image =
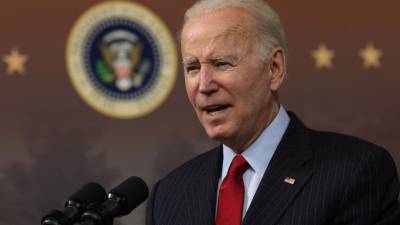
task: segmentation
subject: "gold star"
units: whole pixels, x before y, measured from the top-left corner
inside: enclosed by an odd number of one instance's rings
[[[19,52],[17,48],[12,48],[11,52],[10,53],[3,56],[3,60],[7,65],[7,73],[10,75],[17,74],[21,74],[19,75],[25,74],[25,64],[28,60],[28,56]]]
[[[320,43],[318,47],[318,49],[312,51],[311,54],[315,61],[315,65],[317,69],[320,69],[325,68],[329,69],[333,67],[333,65],[332,61],[335,55],[335,53],[334,51],[327,48],[326,44],[322,43]]]
[[[363,60],[363,64],[364,68],[368,69],[371,68],[378,68],[381,66],[380,59],[383,54],[383,52],[382,50],[375,47],[372,42],[369,42],[365,48],[359,51],[359,54],[360,56]]]

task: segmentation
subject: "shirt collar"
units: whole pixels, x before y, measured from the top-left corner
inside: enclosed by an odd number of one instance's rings
[[[249,164],[252,170],[258,175],[262,176],[264,173],[274,153],[286,130],[289,123],[290,119],[285,109],[281,105],[278,113],[269,126],[265,128],[258,138],[245,150],[244,150],[242,154]],[[222,179],[226,176],[230,165],[232,161],[236,154],[232,149],[225,145],[223,145],[223,156]]]

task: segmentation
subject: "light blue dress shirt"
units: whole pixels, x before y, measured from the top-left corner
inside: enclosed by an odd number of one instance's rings
[[[260,135],[242,154],[251,167],[243,174],[243,178],[245,191],[243,210],[242,218],[244,217],[249,207],[257,189],[274,153],[284,134],[288,126],[290,119],[285,109],[281,105],[279,111],[279,112],[270,124]],[[236,154],[233,150],[223,144],[223,161],[221,177],[219,181],[219,188],[222,181],[228,173],[228,170],[231,163]]]

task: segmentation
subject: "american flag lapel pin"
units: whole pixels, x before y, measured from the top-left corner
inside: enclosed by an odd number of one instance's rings
[[[284,182],[285,182],[291,185],[295,184],[295,182],[296,180],[292,178],[288,177],[287,176],[284,180]]]

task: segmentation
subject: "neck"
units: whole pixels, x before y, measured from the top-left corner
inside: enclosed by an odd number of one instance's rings
[[[270,125],[273,120],[277,115],[279,111],[280,106],[279,102],[275,101],[272,104],[271,110],[269,112],[261,121],[263,121],[259,123],[263,125],[256,128],[255,127],[255,132],[248,138],[243,143],[235,144],[225,144],[238,154],[240,154],[244,151],[253,143],[254,143],[264,130],[265,129]]]

